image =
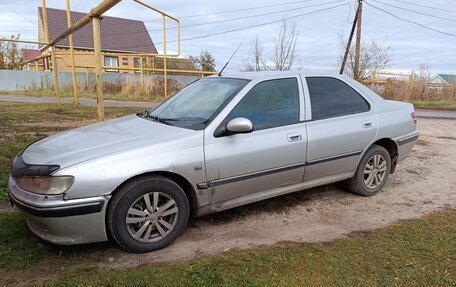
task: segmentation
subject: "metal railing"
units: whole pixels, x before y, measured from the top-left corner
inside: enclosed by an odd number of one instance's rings
[[[203,76],[217,74],[213,72],[209,72],[193,70],[186,70],[168,69],[167,64],[167,58],[180,56],[181,51],[180,36],[180,21],[176,18],[140,0],[132,0],[135,2],[153,11],[162,15],[163,37],[163,53],[112,53],[102,52],[101,41],[101,16],[107,11],[123,0],[104,0],[74,24],[72,24],[71,17],[70,0],[66,0],[66,8],[68,29],[54,39],[50,40],[49,35],[47,11],[46,6],[46,0],[42,0],[42,14],[45,38],[45,42],[41,41],[30,41],[0,38],[0,41],[4,41],[42,45],[45,45],[40,49],[44,54],[28,61],[24,62],[23,65],[29,64],[35,62],[36,68],[38,61],[43,60],[50,61],[52,66],[54,90],[58,105],[61,106],[60,93],[57,66],[57,59],[62,59],[65,66],[71,67],[74,104],[78,105],[78,91],[76,79],[76,68],[81,68],[86,69],[87,75],[89,69],[94,69],[96,77],[97,113],[97,117],[100,121],[104,119],[103,95],[103,83],[102,79],[103,69],[110,69],[132,71],[140,71],[141,77],[141,83],[144,87],[144,72],[163,73],[164,85],[163,93],[164,97],[168,97],[167,77],[167,73],[194,74]],[[90,23],[92,23],[94,46],[93,52],[74,52],[74,45],[72,37],[73,33]],[[141,67],[137,68],[114,66],[106,66],[102,64],[102,55],[136,56],[140,57]],[[177,25],[177,53],[167,53],[167,33],[166,29],[167,19],[175,21]],[[163,68],[151,68],[143,67],[143,58],[147,57],[163,57]],[[94,57],[94,65],[77,65],[75,62],[75,56],[80,54],[89,55]],[[69,36],[69,51],[58,51],[55,47],[59,42]],[[70,55],[70,63],[67,63],[64,55]]]

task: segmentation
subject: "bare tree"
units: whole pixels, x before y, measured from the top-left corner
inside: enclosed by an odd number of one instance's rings
[[[198,70],[205,71],[215,72],[216,70],[216,65],[214,56],[207,50],[205,49],[201,50],[200,54],[197,56],[191,56],[187,58],[191,60]]]
[[[371,77],[375,73],[387,67],[390,62],[390,46],[385,47],[378,44],[373,40],[368,43],[361,43],[361,51],[359,69],[358,75],[354,75],[354,59],[355,53],[353,45],[350,47],[349,51],[345,70],[347,74],[356,79],[361,80],[365,80]],[[338,63],[340,65],[341,64],[346,47],[346,43],[340,34],[339,48],[341,52]]]
[[[421,63],[418,67],[418,71],[416,73],[414,70],[413,74],[414,74],[417,76],[418,80],[424,83],[426,83],[430,80],[431,76],[431,74],[429,64],[425,63]]]
[[[20,69],[22,64],[24,60],[22,53],[19,49],[17,43],[11,42],[5,42],[7,43],[0,42],[0,69],[10,69],[15,70]],[[10,39],[17,40],[20,38],[20,35],[14,36],[13,34]]]
[[[248,49],[247,54],[248,55],[243,58],[243,63],[241,69],[243,71],[262,71],[267,70],[267,67],[265,63],[263,55],[264,49],[264,47],[258,35],[257,34],[253,40],[252,40]]]
[[[296,28],[296,23],[284,20],[280,28],[273,37],[272,41],[274,49],[273,54],[271,58],[272,63],[272,67],[269,69],[282,71],[285,70],[291,70],[295,63],[297,57],[295,48],[299,34]]]
[[[285,20],[279,29],[271,38],[273,48],[270,59],[267,64],[264,55],[265,49],[258,35],[253,39],[241,66],[241,70],[246,71],[282,70],[289,70],[293,69],[297,61],[296,49],[297,40],[299,36],[295,22],[292,22]]]

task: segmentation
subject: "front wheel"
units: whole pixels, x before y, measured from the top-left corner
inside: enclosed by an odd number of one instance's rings
[[[184,192],[179,185],[166,177],[158,176],[145,177],[134,180],[122,187],[112,198],[108,208],[107,219],[109,229],[112,236],[119,245],[128,251],[136,253],[142,253],[157,250],[166,247],[178,238],[183,232],[187,224],[189,217],[189,202]]]
[[[348,186],[351,191],[357,194],[365,196],[372,196],[378,193],[380,189],[384,186],[389,176],[391,169],[391,159],[388,151],[384,148],[377,145],[372,145],[367,151],[361,160],[353,178],[348,181]]]

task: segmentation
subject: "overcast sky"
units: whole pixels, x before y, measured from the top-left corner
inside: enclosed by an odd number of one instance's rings
[[[338,42],[340,32],[347,38],[351,27],[351,22],[354,16],[354,1],[342,0],[248,0],[238,1],[178,0],[156,1],[144,0],[148,3],[181,19],[181,26],[196,25],[192,27],[182,28],[181,40],[250,26],[329,8],[336,8],[294,18],[299,32],[299,39],[297,45],[297,52],[300,64],[306,69],[335,69],[339,53]],[[391,59],[390,70],[407,70],[416,69],[420,63],[427,63],[433,71],[456,73],[456,6],[454,0],[366,0],[363,9],[363,16],[362,41],[374,40],[379,44],[391,47]],[[237,70],[253,36],[258,35],[265,45],[266,52],[270,50],[271,36],[281,26],[279,22],[229,33],[223,33],[208,37],[181,42],[183,56],[198,54],[201,49],[207,49],[213,53],[220,68],[240,43],[244,43],[230,65],[230,70]],[[37,7],[41,4],[41,0],[0,0],[0,36],[20,33],[22,39],[37,40]],[[160,16],[130,0],[124,0],[106,14],[108,15],[145,21],[154,42],[162,43],[162,33],[155,30],[161,28]],[[72,10],[87,12],[102,0],[71,0]],[[453,36],[443,34],[401,21],[366,4],[368,3],[385,10],[403,19],[417,22],[432,29],[440,30]],[[47,7],[65,9],[65,0],[47,0]],[[199,24],[269,13],[272,14],[212,24],[198,25]],[[384,3],[436,16],[436,17],[415,13],[383,4]],[[168,32],[168,40],[177,39],[176,30],[171,28]],[[169,43],[168,50],[176,50],[175,43]],[[188,17],[196,15],[217,13],[224,12],[223,14]],[[436,9],[416,6],[416,4],[435,7]],[[254,7],[276,5],[271,7],[252,9]],[[225,12],[240,9],[248,10],[227,13]],[[162,45],[157,43],[157,48],[161,51]],[[173,27],[171,21],[168,26]]]

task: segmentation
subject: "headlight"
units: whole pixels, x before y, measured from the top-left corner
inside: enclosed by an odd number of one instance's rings
[[[28,191],[35,193],[50,195],[54,195],[61,194],[68,190],[74,182],[74,176],[21,176],[15,178],[17,185],[21,188]]]

